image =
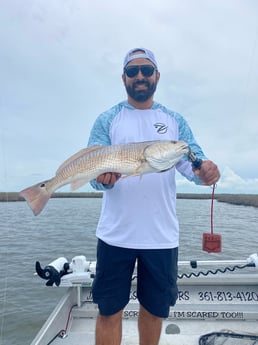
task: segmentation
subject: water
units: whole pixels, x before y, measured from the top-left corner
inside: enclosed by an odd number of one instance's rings
[[[84,255],[89,259],[95,259],[95,248],[96,244],[95,231],[100,211],[101,199],[51,199],[43,213],[35,218],[25,202],[9,203],[0,203],[0,232],[1,236],[0,247],[0,345],[28,345],[32,340],[65,291],[64,288],[56,288],[46,287],[44,281],[33,275],[35,263],[38,260],[44,266],[57,257],[64,256],[70,261],[74,255]],[[186,260],[199,259],[203,260],[214,259],[246,259],[250,254],[258,252],[257,235],[258,211],[252,207],[237,206],[215,202],[214,207],[214,232],[222,234],[223,250],[221,254],[209,254],[201,251],[202,232],[210,232],[210,200],[181,200],[177,200],[178,215],[181,226],[181,232],[179,256],[179,260]]]

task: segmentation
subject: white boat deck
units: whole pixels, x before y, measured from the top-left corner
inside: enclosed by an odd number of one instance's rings
[[[258,332],[258,320],[249,321],[248,323],[244,323],[239,320],[229,321],[218,320],[215,322],[214,321],[199,320],[165,320],[163,323],[162,333],[160,343],[160,345],[166,345],[170,344],[181,345],[198,344],[199,336],[205,334],[212,332],[225,330],[237,333],[247,333],[245,332],[254,333],[255,328]],[[95,318],[90,319],[82,317],[83,313],[82,310],[77,310],[75,309],[72,314],[72,319],[68,331],[68,336],[63,339],[58,338],[53,344],[82,345],[95,345]],[[130,319],[125,319],[124,321],[122,345],[134,345],[139,344],[137,330],[137,321]],[[253,306],[252,310],[257,312],[257,306]]]
[[[223,344],[227,345],[258,344],[258,270],[252,267],[246,269],[245,273],[229,273],[187,278],[178,280],[179,296],[176,306],[171,308],[169,317],[163,323],[160,345],[198,345],[200,336],[214,332],[231,332],[242,334],[252,334],[257,336],[253,342],[241,342],[224,339]],[[31,345],[44,345],[48,344],[57,345],[95,345],[95,324],[98,311],[97,306],[92,303],[91,294],[91,279],[87,280],[74,282],[48,319]],[[123,313],[123,336],[122,345],[139,345],[137,323],[139,305],[136,297],[136,278],[132,283],[131,296],[130,301]],[[61,332],[65,337],[57,336]],[[62,285],[66,285],[65,280]],[[214,341],[213,345],[218,345]]]
[[[159,345],[188,345],[193,344],[198,345],[199,341],[200,335],[210,333],[211,325],[205,321],[197,321],[194,326],[192,321],[179,321],[174,324],[164,321],[162,333]],[[95,321],[91,320],[89,324],[92,328],[92,333],[85,332],[85,323],[81,319],[81,324],[77,324],[76,329],[71,330],[65,339],[57,338],[52,344],[59,345],[95,345],[95,335],[94,333]],[[135,322],[131,321],[126,322],[126,330],[124,327],[122,345],[135,345],[139,344],[137,332],[137,326]],[[237,333],[247,332],[246,327],[243,331],[239,322],[229,322],[229,324],[225,325],[231,331],[233,330]],[[213,332],[225,329],[221,323],[212,326]],[[173,334],[166,334],[166,330],[177,330],[179,326],[180,330],[180,333]],[[257,323],[252,325],[250,325],[249,332],[254,334],[255,328],[257,331]]]

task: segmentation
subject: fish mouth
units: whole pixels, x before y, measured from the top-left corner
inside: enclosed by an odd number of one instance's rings
[[[192,152],[190,148],[187,144],[182,145],[180,148],[183,152],[184,150],[184,154],[188,156]]]
[[[188,150],[186,151],[189,152],[191,151],[189,145],[187,143],[183,142],[184,141],[179,142],[175,140],[171,140],[170,142],[174,144],[180,143],[181,144],[180,148],[184,150]]]

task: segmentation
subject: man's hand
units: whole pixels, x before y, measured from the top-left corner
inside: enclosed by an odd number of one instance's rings
[[[113,173],[109,172],[111,173],[105,173],[97,177],[97,182],[102,184],[105,185],[114,185],[118,180],[121,176],[121,174],[119,173]]]
[[[219,179],[220,177],[220,173],[216,164],[209,160],[205,161],[203,161],[200,169],[193,170],[196,175],[200,178],[204,185],[212,185],[216,183]]]

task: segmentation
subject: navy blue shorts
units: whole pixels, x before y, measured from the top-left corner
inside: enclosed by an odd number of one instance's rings
[[[111,246],[98,239],[96,276],[93,283],[92,293],[94,303],[98,304],[99,311],[101,315],[112,315],[121,310],[128,304],[130,295],[131,281],[136,261],[137,259],[137,297],[141,305],[152,314],[158,317],[165,318],[169,316],[169,308],[176,303],[178,293],[177,286],[177,272],[178,248],[168,249],[130,249]]]

